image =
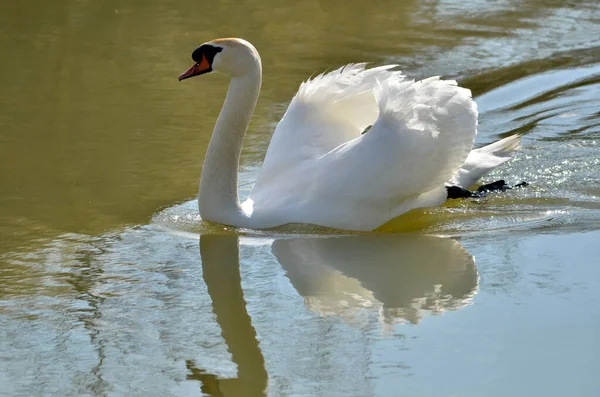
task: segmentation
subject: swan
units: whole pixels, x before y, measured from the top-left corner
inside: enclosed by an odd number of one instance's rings
[[[231,76],[230,85],[208,146],[200,180],[198,202],[200,215],[203,220],[241,228],[262,229],[293,223],[309,224],[352,231],[371,231],[411,209],[441,205],[449,198],[470,196],[466,189],[484,175],[511,158],[520,145],[520,136],[515,135],[478,149],[473,149],[477,128],[477,108],[469,90],[458,86],[455,81],[432,77],[419,81],[410,80],[392,65],[369,68],[363,63],[347,65],[303,82],[275,130],[258,177],[247,200],[240,204],[238,197],[238,166],[243,141],[259,95],[262,77],[261,57],[252,44],[240,38],[221,38],[204,43],[192,52],[193,66],[179,76],[179,81],[215,71]]]

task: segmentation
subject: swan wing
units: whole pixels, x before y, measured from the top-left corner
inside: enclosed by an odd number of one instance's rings
[[[370,230],[413,208],[441,204],[446,198],[444,185],[462,166],[472,148],[477,129],[477,109],[469,90],[458,87],[455,81],[446,81],[433,77],[418,82],[395,79],[376,80],[371,91],[376,105],[377,116],[372,126],[366,133],[339,145],[324,154],[297,164],[286,172],[285,177],[254,191],[251,196],[260,212],[272,209],[288,216],[287,222],[315,223],[326,226],[358,230]],[[340,119],[345,114],[337,114]]]
[[[472,148],[477,130],[477,109],[469,90],[457,86],[455,81],[434,77],[419,81],[384,81],[374,90],[380,113],[377,120],[367,133],[327,153],[329,168],[321,167],[324,174],[328,174],[341,181],[350,189],[359,191],[366,190],[371,197],[394,201],[410,196],[422,194],[443,185],[461,168]]]
[[[403,80],[404,76],[398,71],[389,71],[397,65],[388,65],[365,70],[366,63],[359,64],[350,64],[330,72],[319,75],[302,83],[283,117],[276,127],[266,154],[258,184],[261,180],[271,181],[282,172],[289,168],[294,168],[303,161],[321,156],[342,144],[360,136],[362,131],[377,119],[378,109],[373,90],[377,80],[385,81],[389,79]]]

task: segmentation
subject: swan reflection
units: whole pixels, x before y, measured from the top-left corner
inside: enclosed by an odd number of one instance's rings
[[[311,310],[320,314],[341,316],[350,323],[359,322],[363,315],[375,311],[382,314],[384,322],[389,324],[400,321],[417,323],[428,313],[440,313],[446,310],[455,310],[468,304],[476,292],[478,284],[478,275],[473,257],[455,240],[424,235],[357,235],[351,236],[320,238],[292,238],[273,241],[272,251],[285,270],[294,288],[304,297],[306,306]]]
[[[414,235],[359,235],[327,238],[307,237],[275,240],[270,247],[298,293],[304,297],[306,306],[318,314],[340,316],[352,324],[374,312],[381,313],[385,322],[389,324],[399,321],[419,322],[426,313],[457,309],[469,303],[477,290],[478,276],[473,258],[457,241],[451,239]],[[238,371],[236,378],[223,379],[198,367],[193,360],[187,360],[188,379],[200,381],[203,393],[215,396],[264,396],[268,386],[268,377],[263,356],[247,309],[241,284],[238,237],[230,235],[201,235],[200,242],[203,276],[222,335]]]
[[[241,283],[238,240],[237,236],[213,235],[201,235],[200,240],[200,249],[204,279],[211,299],[214,313],[233,361],[237,365],[238,371],[237,378],[222,379],[197,367],[192,360],[186,361],[186,366],[190,372],[187,378],[201,381],[203,393],[214,396],[261,396],[265,394],[268,379],[263,356],[256,338],[256,332],[251,323],[251,319],[247,311]]]

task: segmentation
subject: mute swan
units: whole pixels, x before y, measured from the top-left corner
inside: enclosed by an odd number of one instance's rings
[[[440,205],[448,198],[457,197],[481,177],[510,158],[519,147],[520,136],[512,136],[479,149],[472,150],[477,130],[477,109],[469,90],[458,87],[456,82],[433,77],[417,82],[407,79],[401,72],[391,70],[398,65],[388,65],[366,69],[364,64],[351,64],[303,82],[274,132],[259,176],[248,199],[240,205],[237,188],[239,159],[244,137],[258,98],[262,76],[261,58],[253,45],[240,38],[224,38],[204,43],[191,53],[195,64],[180,76],[181,80],[215,71],[230,75],[231,82],[224,104],[216,122],[203,165],[198,197],[200,214],[203,220],[244,228],[269,228],[291,223],[311,224],[346,230],[369,231],[414,208]],[[450,184],[460,191],[458,196],[450,196]]]

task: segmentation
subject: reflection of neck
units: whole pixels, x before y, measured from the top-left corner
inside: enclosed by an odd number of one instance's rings
[[[255,330],[251,323],[251,319],[247,312],[241,284],[241,279],[239,267],[239,250],[237,236],[202,235],[200,239],[200,247],[204,280],[211,298],[214,313],[221,328],[223,336],[234,361],[238,367],[238,377],[246,389],[245,393],[237,395],[262,395],[267,385],[268,376],[265,368],[264,359],[258,344]],[[254,393],[248,392],[250,388]]]
[[[239,159],[245,134],[256,105],[261,85],[261,67],[258,60],[256,65],[244,75],[233,77],[223,106],[216,123],[207,151],[203,166],[198,197],[200,214],[203,219],[219,223],[239,226],[243,226],[247,221],[247,217],[242,211],[240,207],[237,188]]]

